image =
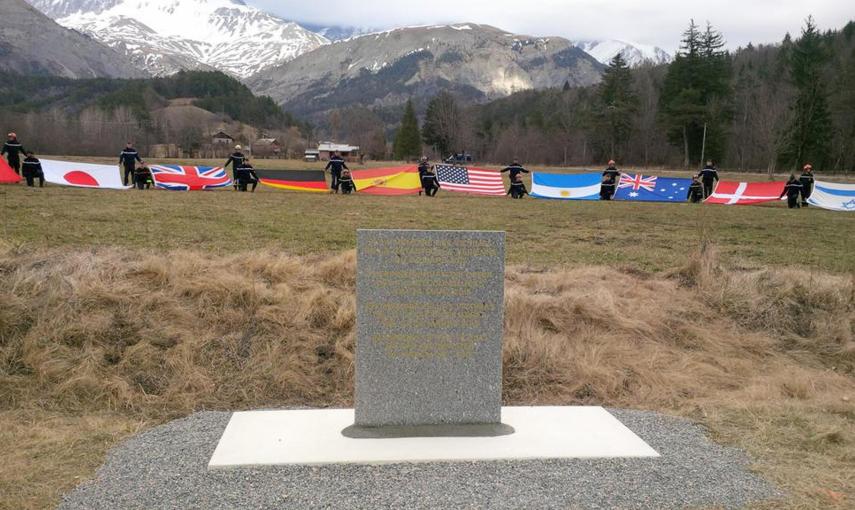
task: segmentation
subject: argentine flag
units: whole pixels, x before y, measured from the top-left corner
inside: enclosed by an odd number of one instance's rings
[[[541,173],[534,172],[532,176],[532,187],[531,196],[535,198],[569,200],[599,200],[602,178],[601,174],[597,173],[575,174],[563,174]]]
[[[855,212],[855,184],[847,184],[816,181],[813,192],[808,200],[808,204],[825,209],[836,211],[844,211]]]

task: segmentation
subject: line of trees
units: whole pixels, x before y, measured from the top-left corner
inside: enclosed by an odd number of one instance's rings
[[[528,91],[482,105],[466,106],[446,91],[437,95],[426,105],[420,140],[437,157],[459,152],[472,152],[481,160],[500,162],[516,157],[532,163],[563,165],[597,164],[614,158],[627,164],[695,168],[709,158],[723,166],[743,170],[792,171],[809,161],[821,170],[855,171],[855,48],[855,23],[851,22],[840,31],[821,32],[809,17],[797,39],[787,36],[780,45],[750,46],[729,53],[724,36],[710,24],[702,27],[691,21],[681,40],[680,48],[672,64],[646,65],[631,69],[619,54],[610,63],[599,86]],[[409,102],[392,151],[398,159],[410,159],[420,152],[413,147],[418,125]]]

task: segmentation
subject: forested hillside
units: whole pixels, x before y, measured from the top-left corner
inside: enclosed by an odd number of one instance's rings
[[[838,31],[821,32],[807,19],[802,33],[775,45],[749,46],[730,53],[724,50],[725,38],[711,26],[700,27],[693,23],[684,34],[679,53],[671,65],[645,65],[631,70],[621,58],[614,59],[599,86],[527,91],[480,106],[470,106],[444,93],[432,99],[425,123],[443,126],[440,136],[426,132],[425,143],[441,152],[469,150],[482,160],[507,161],[516,156],[531,163],[594,165],[613,158],[627,165],[695,167],[708,157],[727,168],[773,171],[795,169],[807,161],[824,170],[855,172],[855,22]]]

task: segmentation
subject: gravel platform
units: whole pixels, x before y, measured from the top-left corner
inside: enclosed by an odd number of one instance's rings
[[[230,417],[230,413],[199,413],[137,435],[113,449],[93,480],[83,484],[64,497],[60,509],[123,509],[350,508],[507,508],[616,509],[739,508],[755,501],[784,497],[773,485],[749,471],[749,460],[743,452],[715,444],[707,438],[703,428],[688,421],[652,412],[609,410],[663,456],[657,459],[525,461],[371,466],[271,467],[208,472],[206,466]]]

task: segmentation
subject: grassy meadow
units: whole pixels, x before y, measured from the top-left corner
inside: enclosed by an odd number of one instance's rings
[[[55,186],[32,190],[19,185],[0,187],[0,451],[8,452],[0,466],[0,509],[52,508],[66,491],[93,475],[108,449],[126,436],[203,409],[235,410],[282,406],[351,406],[355,336],[355,232],[356,228],[495,229],[508,231],[503,399],[510,405],[585,404],[654,410],[690,418],[707,426],[714,440],[745,449],[753,459],[751,468],[779,485],[788,497],[757,508],[851,508],[855,501],[855,234],[855,216],[812,209],[791,211],[782,204],[747,207],[697,206],[686,204],[594,203],[468,197],[440,191],[437,199],[302,194],[262,188],[255,193],[80,190]],[[322,166],[297,162],[258,161],[258,167],[301,169]],[[727,179],[763,180],[765,175],[722,175]]]

